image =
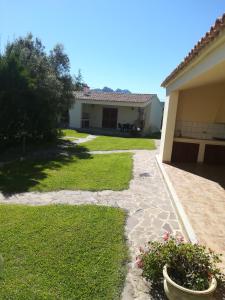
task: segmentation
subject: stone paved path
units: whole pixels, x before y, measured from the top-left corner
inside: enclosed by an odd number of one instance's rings
[[[141,276],[141,271],[136,267],[135,260],[139,246],[143,246],[150,240],[155,240],[160,239],[165,231],[176,232],[182,232],[177,217],[171,203],[170,197],[157,164],[155,157],[157,151],[139,150],[134,151],[134,160],[133,179],[131,180],[129,189],[122,191],[114,191],[108,190],[99,192],[77,191],[64,191],[44,193],[33,192],[29,193],[16,194],[7,198],[0,194],[0,203],[15,203],[33,205],[41,205],[65,203],[72,205],[85,204],[108,205],[106,206],[120,207],[127,210],[128,215],[126,227],[126,233],[130,250],[131,260],[128,266],[128,272],[122,299],[127,300],[133,299],[144,300],[154,299],[149,294],[149,286],[144,281]]]
[[[94,154],[105,154],[120,153],[128,153],[126,152],[132,153],[136,153],[137,151],[141,151],[139,150],[97,150],[95,151],[90,151],[87,153]]]
[[[76,144],[85,143],[83,142],[88,142],[96,138],[98,136],[92,135],[88,135],[87,137],[78,139],[74,139],[73,143],[74,142]]]

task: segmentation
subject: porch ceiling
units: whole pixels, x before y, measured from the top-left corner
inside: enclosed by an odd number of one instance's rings
[[[184,90],[200,86],[208,85],[219,82],[225,82],[225,61],[223,61],[223,62],[215,66],[211,69],[197,77],[191,80],[187,83],[182,86],[181,89]]]

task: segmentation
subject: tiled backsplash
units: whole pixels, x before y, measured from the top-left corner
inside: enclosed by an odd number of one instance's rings
[[[177,121],[176,123],[175,132],[175,136],[178,137],[187,137],[199,139],[212,139],[216,137],[217,138],[225,138],[225,124],[215,123],[198,122],[182,121]]]

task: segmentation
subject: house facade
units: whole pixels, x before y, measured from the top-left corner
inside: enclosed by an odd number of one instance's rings
[[[156,94],[133,94],[111,93],[99,93],[93,92],[87,89],[81,92],[75,92],[75,100],[73,106],[69,112],[69,126],[72,128],[79,129],[83,128],[86,129],[90,128],[95,129],[103,128],[113,130],[127,130],[133,128],[140,129],[143,134],[144,135],[155,132],[159,132],[161,128],[162,114],[163,108]]]
[[[164,117],[160,153],[160,160],[166,162],[184,162],[214,164],[225,164],[225,14],[214,23],[210,30],[195,46],[176,69],[166,78],[162,84],[166,89],[167,96],[164,111]]]

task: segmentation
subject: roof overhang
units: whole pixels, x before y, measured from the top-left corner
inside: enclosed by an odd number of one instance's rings
[[[135,102],[111,101],[94,100],[90,99],[83,99],[75,98],[75,101],[78,101],[83,104],[89,104],[109,106],[115,106],[132,107],[146,107],[150,102],[151,104],[151,98],[149,101],[141,102]]]
[[[218,38],[206,48],[201,51],[200,55],[199,55],[181,71],[177,75],[177,76],[164,85],[167,95],[176,90],[185,89],[222,81],[225,80],[225,35],[225,31],[223,31],[219,38]]]

